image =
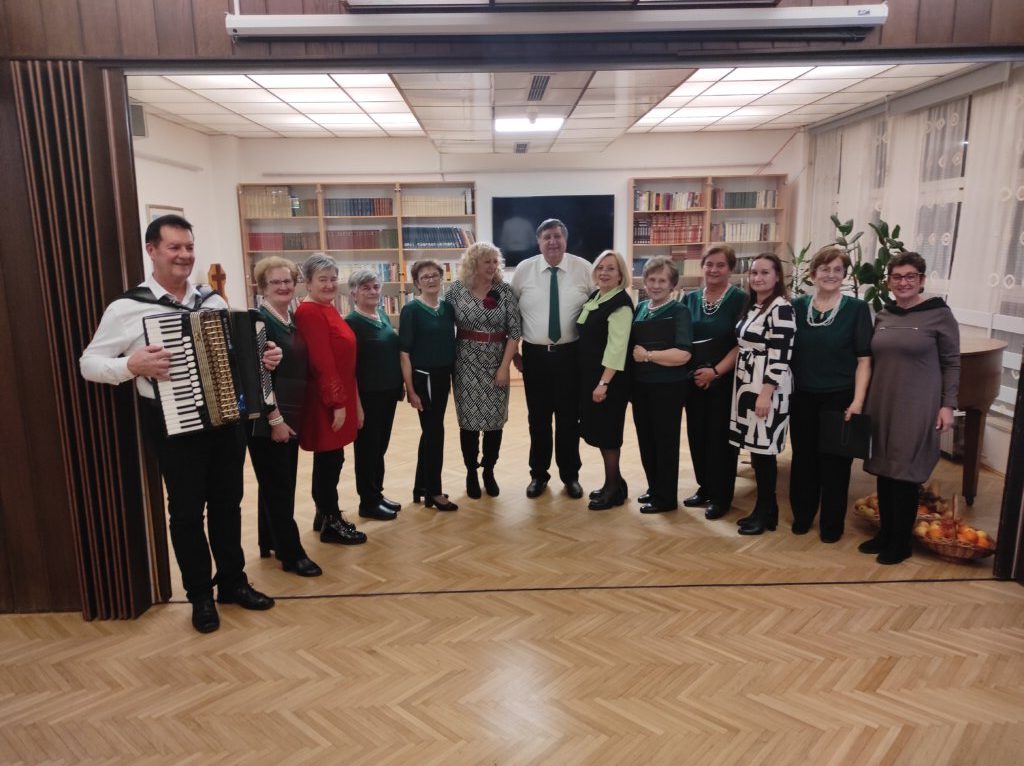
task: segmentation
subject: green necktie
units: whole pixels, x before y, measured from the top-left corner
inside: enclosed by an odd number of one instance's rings
[[[558,268],[552,265],[549,269],[551,273],[549,307],[549,337],[552,343],[557,343],[561,336],[561,329],[559,303],[558,278]]]

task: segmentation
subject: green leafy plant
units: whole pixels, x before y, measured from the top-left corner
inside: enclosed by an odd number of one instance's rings
[[[834,244],[844,247],[851,258],[852,265],[851,274],[855,293],[859,295],[861,286],[866,287],[863,297],[873,308],[876,312],[882,309],[885,301],[889,299],[889,293],[886,275],[888,265],[894,254],[907,251],[899,237],[900,225],[893,226],[891,231],[888,223],[880,219],[878,224],[869,223],[877,238],[878,248],[874,257],[866,256],[860,241],[864,231],[853,232],[854,227],[853,218],[843,222],[836,215],[832,215],[831,220],[838,232]]]
[[[813,282],[809,278],[806,261],[812,244],[809,242],[797,253],[794,252],[792,246],[787,244],[789,251],[793,269],[791,277],[792,279],[791,290],[792,296],[797,296],[807,294],[808,290],[806,288],[813,286]]]

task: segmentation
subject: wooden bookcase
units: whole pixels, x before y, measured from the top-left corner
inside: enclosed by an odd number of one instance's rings
[[[723,243],[735,248],[738,260],[733,278],[741,284],[751,259],[759,253],[769,251],[779,254],[786,263],[789,259],[782,247],[787,240],[787,217],[786,177],[781,175],[759,175],[755,176],[719,176],[640,178],[631,179],[628,229],[631,233],[629,254],[634,270],[634,284],[639,286],[643,265],[651,256],[664,255],[679,261],[681,289],[691,289],[701,284],[700,257],[712,244]]]
[[[253,276],[253,268],[262,258],[278,255],[300,264],[314,252],[323,252],[339,261],[342,282],[357,268],[367,268],[378,273],[382,287],[382,303],[395,324],[402,306],[413,295],[408,266],[419,258],[431,258],[441,263],[448,281],[457,277],[457,264],[465,247],[476,240],[476,192],[474,183],[412,183],[390,182],[373,184],[320,183],[302,184],[243,184],[238,187],[239,212],[248,304],[257,307],[260,295]],[[347,288],[339,294],[338,309],[346,313],[350,309]],[[301,284],[296,296],[305,294]]]

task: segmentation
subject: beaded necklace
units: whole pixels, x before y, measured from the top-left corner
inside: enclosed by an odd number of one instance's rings
[[[827,311],[823,312],[819,311],[820,319],[815,321],[814,316],[813,298],[808,302],[807,315],[806,319],[809,327],[827,327],[833,323],[842,303],[842,295],[833,307]]]
[[[706,298],[706,287],[701,293],[701,305],[702,311],[705,316],[713,316],[720,308],[726,296],[732,290],[732,285],[729,285],[719,298],[715,301],[709,303]]]
[[[292,321],[290,311],[286,310],[285,316],[283,316],[277,312],[274,308],[268,301],[264,301],[263,306],[265,306],[269,312],[285,326],[290,326]]]

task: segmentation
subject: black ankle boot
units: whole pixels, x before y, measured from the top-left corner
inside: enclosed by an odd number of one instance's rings
[[[772,503],[768,510],[762,510],[764,505],[758,505],[752,515],[753,519],[746,523],[741,524],[738,531],[740,535],[758,535],[762,534],[766,531],[773,531],[777,528],[778,516],[778,507],[776,503]]]
[[[487,493],[491,497],[497,497],[501,491],[496,481],[493,470],[493,467],[487,467],[485,466],[482,471],[482,478],[484,487]]]
[[[466,484],[466,490],[467,496],[473,499],[477,499],[481,498],[482,494],[476,468],[467,469]]]
[[[355,525],[344,520],[339,511],[324,513],[322,530],[320,534],[320,541],[326,543],[335,543],[345,545],[353,545],[365,543],[367,539],[366,535],[356,529]]]

